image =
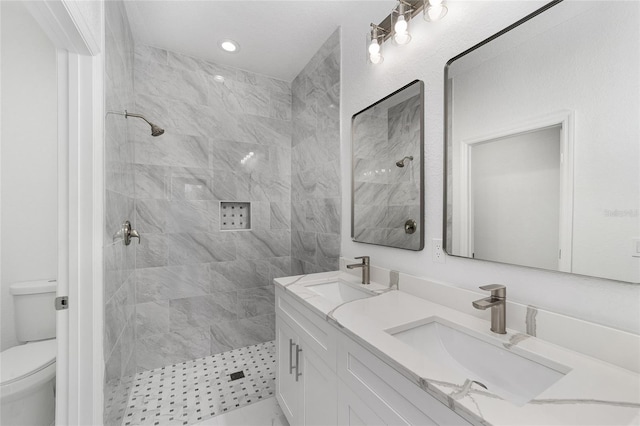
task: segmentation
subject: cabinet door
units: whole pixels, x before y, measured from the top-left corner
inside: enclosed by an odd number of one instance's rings
[[[276,353],[277,359],[276,382],[276,394],[277,400],[285,415],[290,424],[298,424],[298,419],[299,393],[298,388],[299,382],[296,382],[295,357],[298,340],[296,335],[288,324],[276,315]]]
[[[338,380],[338,397],[337,412],[338,418],[337,425],[342,426],[368,426],[387,425],[382,418],[381,418],[368,406],[346,385],[340,380]]]
[[[301,359],[299,383],[301,386],[301,403],[300,408],[302,416],[300,424],[307,426],[320,426],[335,425],[337,421],[337,382],[336,375],[321,359],[315,352],[309,349],[309,346],[305,345],[302,349],[300,360]]]

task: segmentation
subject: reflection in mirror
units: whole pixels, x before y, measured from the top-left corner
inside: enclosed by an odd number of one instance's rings
[[[453,255],[574,273],[636,283],[640,282],[640,133],[640,3],[611,1],[561,2],[556,1],[495,36],[450,60],[446,70],[446,136],[445,249]]]
[[[423,145],[424,90],[422,82],[417,80],[354,115],[352,119],[352,237],[354,241],[413,250],[422,250],[424,246]]]

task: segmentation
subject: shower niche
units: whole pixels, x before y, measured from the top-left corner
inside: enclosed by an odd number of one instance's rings
[[[250,202],[220,202],[220,231],[249,230],[251,229],[251,209]]]

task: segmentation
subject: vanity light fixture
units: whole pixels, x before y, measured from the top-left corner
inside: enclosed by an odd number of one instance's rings
[[[224,39],[219,42],[219,47],[223,49],[225,51],[229,53],[237,53],[239,50],[239,45],[236,41],[229,39]]]
[[[413,9],[410,4],[403,0],[399,0],[398,4],[392,12],[391,17],[393,28],[393,39],[396,44],[401,45],[408,44],[411,40],[411,36],[409,32],[409,23]]]
[[[382,63],[384,59],[382,53],[382,44],[392,37],[395,44],[402,45],[409,43],[412,38],[409,32],[409,23],[411,19],[421,12],[423,12],[424,21],[435,21],[443,18],[448,13],[448,8],[443,4],[444,0],[397,0],[398,2],[396,6],[388,16],[377,25],[372,23],[370,32],[367,36],[367,61],[375,65]]]
[[[443,0],[424,0],[424,9],[423,17],[425,21],[431,22],[439,20],[443,18],[448,12],[448,8],[443,4]]]
[[[383,28],[375,24],[371,23],[371,29],[369,37],[367,42],[368,60],[373,64],[379,64],[383,62],[384,58],[382,54],[382,45],[384,41],[385,37],[388,32]]]

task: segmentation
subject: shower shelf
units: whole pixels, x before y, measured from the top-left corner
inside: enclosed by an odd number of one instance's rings
[[[251,213],[250,202],[220,202],[220,230],[232,231],[235,230],[247,230],[251,229]]]

